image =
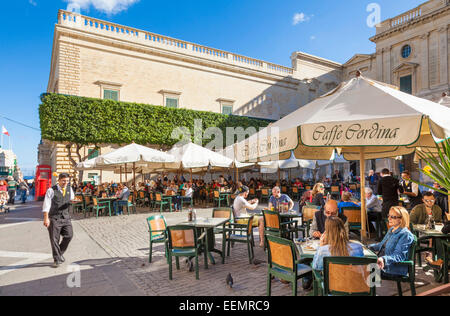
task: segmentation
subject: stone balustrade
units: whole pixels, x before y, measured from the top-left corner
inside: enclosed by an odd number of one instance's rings
[[[292,76],[293,72],[293,68],[283,66],[220,50],[153,33],[100,20],[64,10],[60,10],[58,16],[58,24],[64,26],[89,32],[112,37],[137,43],[182,53],[194,56],[223,62],[225,63],[271,73],[283,76]]]
[[[414,19],[420,17],[422,14],[422,6],[420,6],[416,8],[400,15],[391,19],[390,20],[390,27],[396,27],[409,22]]]

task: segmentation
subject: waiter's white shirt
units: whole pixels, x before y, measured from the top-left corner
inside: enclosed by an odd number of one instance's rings
[[[54,198],[54,192],[53,188],[49,188],[46,193],[46,195],[44,201],[42,213],[49,213],[51,208],[52,199]],[[71,187],[69,186],[67,186],[66,190],[69,189],[70,191],[70,199],[71,201],[75,199],[75,195]],[[59,184],[58,183],[57,187],[60,192],[63,193],[63,191]]]
[[[419,192],[419,188],[418,184],[410,181],[407,183],[411,182],[412,193],[414,193],[417,197]],[[406,186],[406,181],[403,180],[403,182]]]

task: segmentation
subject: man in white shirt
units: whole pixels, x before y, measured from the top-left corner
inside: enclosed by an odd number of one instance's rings
[[[406,170],[402,172],[402,180],[400,188],[400,193],[407,195],[410,201],[410,206],[412,210],[415,206],[422,204],[422,197],[423,199],[421,192],[420,192],[418,184],[411,181],[411,176],[409,171]]]
[[[44,225],[48,230],[51,244],[54,263],[53,267],[58,268],[61,263],[65,262],[63,255],[66,251],[73,236],[73,229],[70,218],[69,211],[71,203],[75,198],[74,192],[73,191],[69,184],[70,180],[69,175],[64,173],[59,175],[58,180],[58,184],[47,190],[43,206],[44,221]],[[61,237],[64,239],[60,242]]]
[[[249,192],[249,188],[245,186],[241,186],[238,190],[239,194],[234,201],[233,205],[234,215],[235,218],[240,218],[251,217],[246,210],[255,210],[258,206],[259,201],[256,199],[249,201],[245,200],[248,196]],[[260,247],[264,247],[264,221],[263,217],[255,216],[252,225],[254,227],[258,227],[260,240]],[[247,224],[249,220],[242,219],[235,221],[239,224]]]

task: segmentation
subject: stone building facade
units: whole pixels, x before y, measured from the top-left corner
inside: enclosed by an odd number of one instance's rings
[[[58,22],[55,27],[50,73],[47,92],[141,103],[277,120],[336,87],[340,82],[352,78],[358,69],[367,77],[397,86],[403,90],[424,98],[438,101],[443,93],[449,91],[449,42],[450,0],[430,0],[418,7],[394,18],[384,21],[377,27],[375,36],[369,39],[377,45],[374,54],[357,54],[344,64],[341,64],[301,52],[295,52],[290,56],[292,66],[288,67],[136,29],[61,10],[58,14]],[[43,141],[39,148],[39,164],[51,164],[55,172],[72,172],[67,145]],[[103,154],[113,149],[115,145],[104,145],[99,154]],[[111,181],[115,176],[106,172],[103,176],[104,181]],[[86,147],[81,152],[87,156],[92,148]],[[75,149],[72,148],[72,156],[76,160]],[[380,161],[379,167],[388,163]]]

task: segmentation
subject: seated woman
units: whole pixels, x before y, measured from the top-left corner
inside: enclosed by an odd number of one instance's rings
[[[311,195],[311,201],[312,205],[315,205],[320,207],[323,208],[325,204],[324,196],[325,192],[325,188],[323,184],[321,183],[317,183],[313,188]]]
[[[342,208],[349,207],[359,207],[361,206],[351,201],[352,195],[350,192],[343,192],[342,196],[342,200],[338,205],[340,215],[343,211]]]
[[[323,271],[323,258],[332,256],[335,257],[364,257],[363,247],[359,244],[350,242],[343,221],[337,217],[329,217],[326,221],[325,228],[325,232],[321,239],[319,248],[314,257],[313,264],[312,266],[314,270]]]
[[[405,208],[398,206],[396,206],[391,208],[388,216],[390,229],[382,242],[375,244],[369,246],[371,250],[378,252],[378,265],[383,274],[397,276],[406,276],[408,273],[408,267],[406,266],[397,265],[397,263],[407,260],[410,248],[414,241],[414,235],[409,230],[410,221],[409,214]]]

